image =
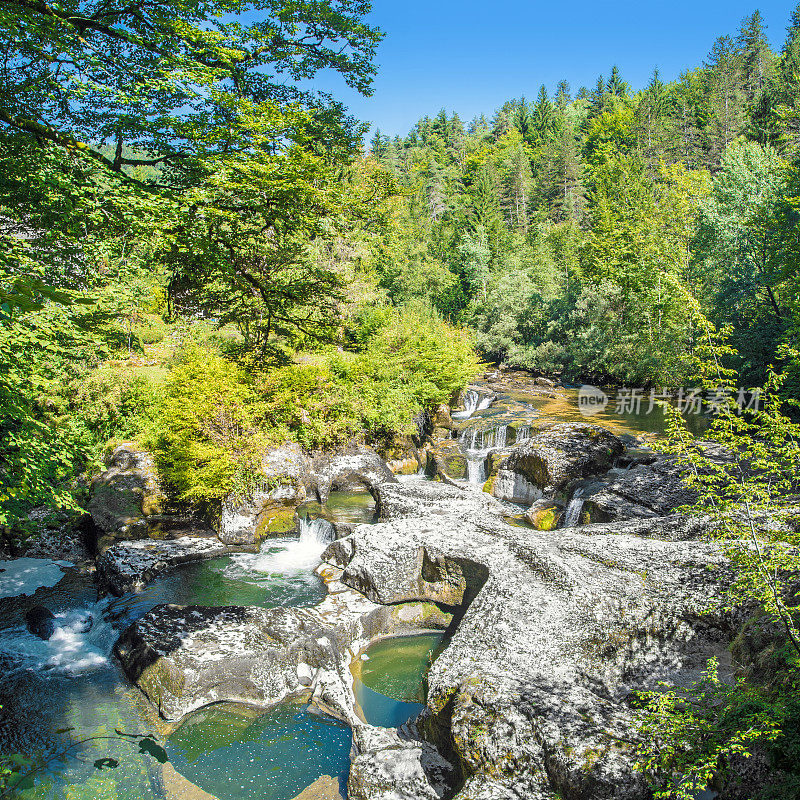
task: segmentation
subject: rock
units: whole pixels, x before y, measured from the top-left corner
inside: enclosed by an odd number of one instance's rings
[[[599,426],[566,423],[555,425],[534,435],[511,452],[503,467],[505,471],[514,473],[539,490],[549,488],[560,490],[572,481],[600,473],[610,468],[617,456],[621,454],[624,448],[618,437]],[[499,498],[507,499],[495,489],[493,493]]]
[[[25,621],[29,631],[33,634],[44,640],[49,640],[55,631],[56,626],[54,614],[48,609],[39,605],[35,605],[26,611],[24,615]]]
[[[453,480],[463,479],[467,478],[467,459],[457,441],[450,439],[430,447],[427,454],[428,460],[425,473],[431,477],[443,475]]]
[[[532,524],[535,529],[542,531],[551,531],[557,528],[565,510],[563,505],[554,501],[541,499],[535,502],[525,514],[525,518]]]
[[[306,484],[311,475],[311,462],[298,443],[290,443],[265,450],[261,457],[261,480],[262,488],[245,497],[231,495],[223,500],[219,513],[212,522],[221,541],[228,544],[243,545],[255,544],[271,535],[278,535],[292,531],[295,527],[293,507],[307,498]]]
[[[552,388],[556,388],[556,383],[552,380],[548,379],[544,377],[538,377],[534,379],[534,385],[542,387]]]
[[[295,506],[272,502],[272,492],[259,492],[247,499],[238,500],[231,497],[226,498],[223,502],[217,525],[218,538],[227,545],[242,545],[255,544],[270,536],[285,534],[296,529]]]
[[[316,617],[305,610],[294,608],[208,607],[161,605],[127,628],[114,648],[128,676],[145,694],[165,719],[175,719],[204,705],[222,700],[262,706],[274,703],[300,688],[297,669],[299,663],[312,664],[317,668],[336,669],[338,654],[327,630]]]
[[[307,663],[300,663],[297,667],[297,672],[298,682],[303,686],[308,687],[312,686],[314,673],[313,669]]]
[[[84,518],[77,520],[71,519],[65,514],[56,512],[46,507],[37,507],[28,513],[28,519],[34,526],[34,532],[25,542],[24,555],[28,557],[61,560],[76,563],[87,561],[91,558],[86,546],[86,539],[84,528]]]
[[[191,782],[175,770],[169,761],[162,766],[161,779],[161,783],[164,793],[165,800],[219,800],[216,797],[206,792]]]
[[[454,426],[449,406],[445,404],[441,404],[436,407],[431,416],[434,429],[438,428],[448,430],[452,430]]]
[[[631,516],[642,515],[631,512],[630,503],[659,515],[665,515],[681,506],[693,504],[697,498],[696,492],[686,487],[682,479],[682,469],[673,459],[661,458],[651,464],[641,464],[614,478],[608,485],[601,497],[593,500],[604,505],[607,511],[614,501],[615,494],[629,503],[627,513]]]
[[[345,551],[338,541],[329,548],[345,566],[341,581],[381,603],[430,600],[457,607],[463,615],[448,646],[429,669],[428,712],[419,723],[426,737],[460,772],[455,799],[587,797],[600,800],[648,797],[646,782],[632,770],[635,711],[628,702],[632,692],[653,687],[662,679],[684,685],[697,678],[708,657],[723,653],[739,616],[724,610],[721,596],[730,577],[727,564],[716,545],[693,540],[704,523],[677,516],[560,530],[557,535],[508,526],[493,506],[477,507],[471,497],[442,483],[379,488],[379,502],[392,518],[376,525],[356,527]],[[356,757],[352,797],[391,797],[380,757],[371,757],[363,767]],[[429,797],[418,788],[399,791],[399,797]],[[386,756],[387,770],[400,761]],[[396,517],[403,509],[416,515]]]
[[[522,473],[509,469],[502,468],[497,471],[496,476],[485,484],[489,489],[493,497],[522,505],[530,505],[543,496],[543,490],[529,480]]]
[[[397,482],[396,477],[376,452],[369,447],[360,446],[350,448],[340,453],[322,455],[313,459],[307,486],[309,491],[315,493],[319,502],[325,504],[331,490],[346,490],[362,488],[373,489],[380,484]]]
[[[182,564],[219,556],[228,552],[228,548],[217,539],[200,537],[184,537],[176,540],[156,541],[148,540],[119,543],[107,549],[97,560],[97,581],[101,592],[109,591],[117,595],[133,591],[140,591],[158,575]]]
[[[382,520],[396,519],[407,516],[436,515],[448,513],[462,513],[483,511],[493,508],[499,515],[502,511],[502,506],[490,497],[466,487],[462,488],[435,482],[415,482],[412,487],[407,484],[384,484],[376,488],[374,492],[378,517]]]
[[[330,776],[324,775],[319,778],[302,792],[292,800],[344,800],[340,792],[339,780]]]
[[[453,767],[427,742],[401,739],[395,731],[365,727],[357,731],[356,746],[359,752],[352,762],[348,782],[348,797],[352,800],[440,800],[445,796],[453,778]]]
[[[311,463],[299,444],[289,443],[265,450],[261,460],[261,469],[267,489],[264,493],[268,496],[268,500],[296,504],[302,502],[306,497],[305,483],[310,471]]]
[[[118,445],[106,460],[107,469],[94,479],[92,483],[89,510],[93,521],[100,533],[98,545],[101,550],[110,545],[117,539],[134,539],[146,537],[148,532],[147,516],[161,514],[164,501],[152,455],[135,444],[130,442]]]

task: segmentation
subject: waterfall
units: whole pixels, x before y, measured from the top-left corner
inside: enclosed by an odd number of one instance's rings
[[[459,440],[467,460],[467,477],[470,483],[483,484],[487,478],[487,458],[492,451],[505,448],[507,443],[508,426],[504,425],[484,430],[475,428],[462,430]]]
[[[332,523],[323,518],[311,518],[307,516],[300,519],[300,529],[299,544],[305,546],[321,545],[325,546],[335,539],[335,532]]]
[[[470,483],[479,484],[485,483],[486,479],[486,455],[481,452],[467,453],[467,478]]]
[[[563,520],[561,526],[563,528],[574,527],[580,524],[580,520],[581,514],[585,500],[591,492],[588,487],[579,486],[575,490],[565,509]]]
[[[530,430],[530,426],[524,425],[517,429],[516,434],[516,443],[520,443],[529,439],[531,434]]]
[[[483,395],[473,389],[469,389],[465,392],[463,401],[464,407],[463,411],[459,411],[453,412],[451,416],[455,419],[468,419],[476,412],[487,408],[491,405],[495,398],[491,395]]]

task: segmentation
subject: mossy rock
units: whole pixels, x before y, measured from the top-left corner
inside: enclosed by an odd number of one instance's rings
[[[535,529],[542,531],[551,531],[557,528],[562,518],[564,510],[563,506],[555,502],[542,500],[534,503],[528,511],[525,516]]]
[[[160,708],[164,699],[170,699],[182,696],[185,688],[185,675],[179,670],[171,669],[165,659],[160,658],[144,669],[136,682],[139,687],[156,707]]]
[[[255,532],[255,540],[258,541],[267,538],[285,535],[296,528],[296,517],[294,505],[276,504],[267,506],[260,512]]]

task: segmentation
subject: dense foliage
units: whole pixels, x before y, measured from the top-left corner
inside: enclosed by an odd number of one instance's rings
[[[507,102],[489,119],[482,116],[467,123],[445,112],[421,119],[407,136],[392,139],[377,133],[371,142],[371,155],[395,177],[404,194],[369,259],[379,281],[396,302],[422,295],[451,319],[477,328],[480,348],[487,357],[538,370],[642,384],[675,385],[692,378],[691,357],[697,342],[685,296],[693,295],[716,326],[731,325],[735,365],[749,384],[762,383],[781,343],[797,342],[797,210],[800,10],[792,15],[784,46],[778,54],[769,48],[759,12],[745,19],[735,37],[721,36],[704,63],[666,84],[656,71],[647,87],[633,92],[615,67],[592,88],[572,92],[562,81],[552,97],[543,85],[534,102],[524,97]],[[790,377],[789,387],[796,395],[800,386]]]

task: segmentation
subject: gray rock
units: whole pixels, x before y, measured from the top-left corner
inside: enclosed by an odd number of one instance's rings
[[[134,443],[123,443],[116,447],[106,460],[107,469],[93,480],[89,505],[89,512],[100,533],[99,545],[101,549],[119,539],[133,539],[146,537],[148,529],[147,516],[161,514],[164,500],[152,455]]]
[[[97,581],[101,592],[109,591],[117,595],[132,591],[140,591],[159,574],[168,571],[181,564],[216,557],[228,552],[228,548],[215,538],[187,536],[179,539],[159,541],[155,540],[144,540],[119,543],[110,547],[97,559]]]
[[[602,427],[588,425],[564,423],[555,425],[535,434],[512,451],[503,466],[503,470],[515,473],[527,482],[541,490],[549,488],[560,490],[572,481],[589,477],[608,470],[624,448],[619,438]],[[496,491],[495,495],[505,498]]]
[[[691,504],[697,500],[696,492],[686,487],[682,479],[682,469],[673,459],[661,458],[651,464],[640,464],[612,480],[599,501],[608,506],[613,503],[613,494],[641,508],[648,509],[658,515],[667,514],[682,506]],[[629,509],[630,515],[641,515],[636,513]]]
[[[397,479],[392,471],[373,449],[362,446],[350,448],[340,453],[320,455],[313,459],[307,483],[308,491],[315,493],[320,503],[325,503],[331,491],[364,488],[372,489],[382,483],[396,483]]]
[[[114,648],[128,676],[144,693],[165,719],[175,719],[203,705],[224,700],[265,706],[275,702],[302,685],[298,678],[298,664],[312,665],[318,668],[335,669],[339,655],[328,631],[314,615],[303,609],[278,608],[173,606],[165,605],[157,607],[127,629]]]
[[[728,577],[727,565],[714,545],[691,540],[683,518],[641,520],[545,533],[508,526],[490,509],[476,510],[472,501],[463,497],[460,511],[451,486],[407,484],[378,490],[377,495],[389,494],[392,509],[426,507],[425,516],[405,517],[354,529],[346,551],[331,544],[338,564],[347,561],[341,580],[379,603],[430,600],[462,608],[463,616],[451,642],[429,670],[428,718],[422,722],[425,735],[447,759],[457,764],[466,782],[455,798],[551,798],[555,796],[623,799],[647,797],[647,786],[631,768],[635,713],[626,702],[633,691],[652,687],[661,679],[683,684],[696,678],[708,657],[723,651],[737,618],[721,610],[720,593]],[[441,495],[440,514],[431,511],[436,493]]]

